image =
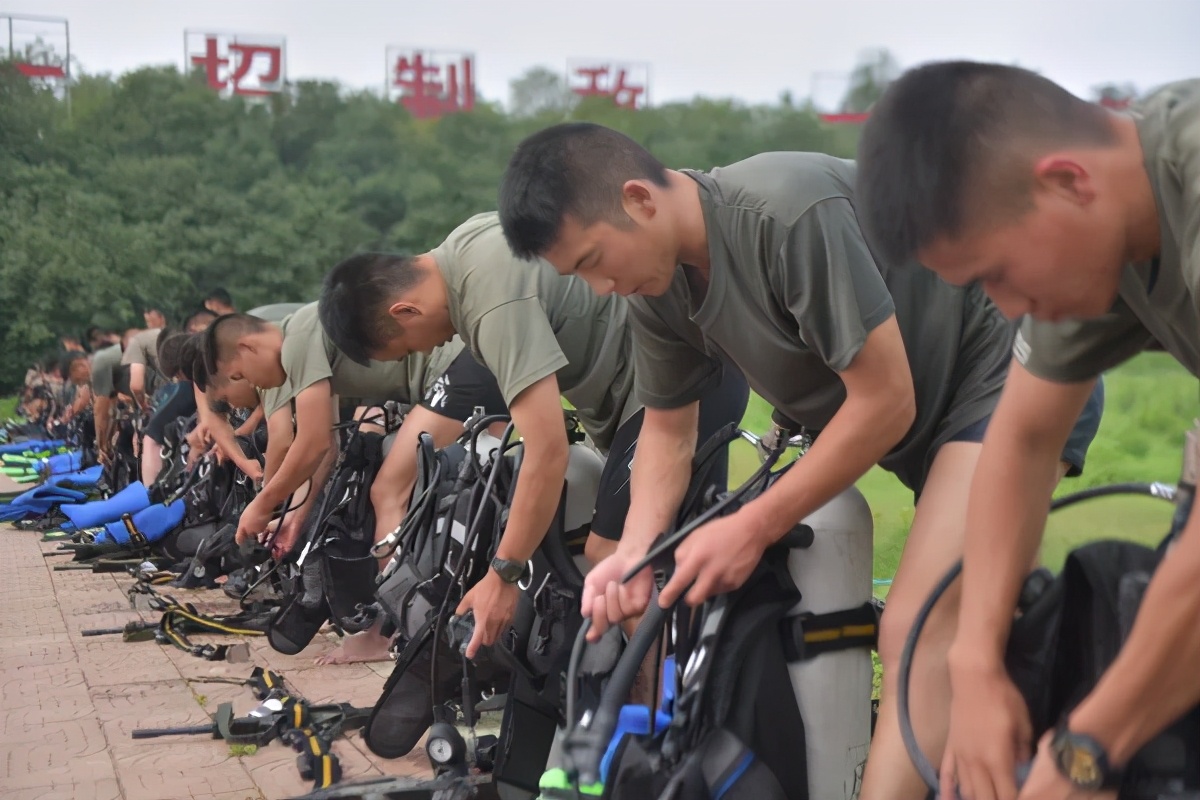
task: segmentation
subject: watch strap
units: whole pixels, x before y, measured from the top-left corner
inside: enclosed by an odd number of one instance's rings
[[[491,568],[500,578],[504,582],[510,584],[517,584],[526,576],[528,569],[528,564],[524,562],[512,561],[496,557],[491,560]]]
[[[1052,741],[1052,751],[1055,756],[1055,762],[1061,774],[1079,788],[1093,790],[1106,790],[1120,787],[1124,773],[1112,763],[1104,747],[1091,735],[1070,731],[1065,718],[1056,726]],[[1071,769],[1068,762],[1067,750],[1072,752],[1071,759],[1077,758],[1081,754],[1089,759],[1088,770],[1098,773],[1099,784],[1083,779],[1083,776]]]

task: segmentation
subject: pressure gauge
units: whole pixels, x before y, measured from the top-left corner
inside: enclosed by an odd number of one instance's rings
[[[431,727],[426,744],[427,755],[433,763],[440,767],[449,766],[456,762],[462,762],[465,757],[465,743],[455,727],[447,723],[436,723]]]

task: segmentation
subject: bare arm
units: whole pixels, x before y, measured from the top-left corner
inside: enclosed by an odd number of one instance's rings
[[[106,396],[97,395],[94,400],[94,416],[97,450],[106,455],[110,454],[112,449],[112,399]]]
[[[88,406],[92,398],[91,388],[86,384],[78,385],[76,396],[70,407],[71,415],[73,416],[79,413]]]
[[[767,547],[777,541],[797,523],[851,485],[894,446],[911,426],[915,413],[914,393],[905,351],[894,317],[889,318],[872,330],[850,364],[840,374],[848,396],[807,454],[768,490],[734,514],[707,522],[675,551],[675,572],[660,594],[659,603],[666,608],[687,592],[687,603],[694,606],[716,594],[736,589],[749,577]]]
[[[269,484],[278,470],[292,444],[294,434],[291,416],[287,407],[278,410],[267,419],[267,446],[265,456],[264,477],[264,487]]]
[[[524,453],[511,508],[509,520],[497,550],[497,558],[513,561],[527,561],[540,544],[550,525],[559,504],[569,454],[560,396],[556,377],[552,375],[538,381],[521,392],[510,406],[511,416],[523,439]]]
[[[1020,590],[1037,553],[1045,525],[1063,446],[1091,391],[1093,383],[1061,384],[1041,380],[1015,361],[1010,366],[1005,388],[989,425],[975,469],[967,506],[963,571],[957,633],[947,655],[952,698],[948,738],[939,776],[945,793],[950,793],[957,782],[966,794],[989,798],[1016,798],[1013,766],[1029,757],[1032,733],[1027,706],[1005,669],[1004,655]],[[1055,779],[1054,770],[1040,755],[1031,772],[1029,792],[1036,792],[1047,775]]]
[[[147,408],[147,399],[145,393],[145,365],[140,363],[130,363],[130,388],[132,396],[137,406],[143,410]]]
[[[324,453],[311,476],[310,490],[304,494],[301,504],[288,513],[294,516],[293,523],[302,528],[313,508],[320,493],[320,487],[324,486],[330,476],[333,466],[337,459],[337,448],[330,447]]]
[[[322,380],[304,389],[296,397],[296,428],[295,439],[263,488],[259,499],[268,506],[275,507],[282,503],[307,480],[313,478],[319,466],[333,448],[333,437],[332,426],[336,410],[328,380]],[[269,428],[268,451],[270,455],[271,436]],[[279,412],[272,416],[273,422]],[[286,409],[281,409],[286,415]]]
[[[264,418],[265,412],[261,402],[252,412],[245,422],[234,431],[235,436],[249,436],[255,431]]]
[[[262,476],[262,469],[256,460],[247,457],[236,439],[239,434],[232,426],[224,414],[216,413],[209,407],[206,396],[196,388],[198,418],[217,449],[219,455],[229,459],[245,474],[256,479]],[[261,417],[261,405],[254,410]]]
[[[376,542],[400,525],[407,511],[416,479],[416,450],[419,433],[426,432],[432,436],[436,448],[441,448],[454,441],[463,431],[462,423],[417,405],[407,414],[385,459],[371,486],[371,498],[376,517]]]
[[[1012,363],[1001,399],[987,431],[971,487],[964,552],[963,587],[958,634],[949,656],[951,669],[983,662],[990,668],[1000,668],[1020,588],[1036,556],[1042,536],[1063,447],[1095,383],[1059,384],[1037,378],[1017,362]]]
[[[846,386],[847,398],[807,453],[769,490],[746,506],[744,511],[759,523],[751,528],[760,531],[768,545],[779,539],[800,520],[812,513],[855,482],[895,446],[910,428],[915,417],[915,396],[907,358],[897,323],[893,316],[871,331],[861,349],[847,368],[838,375]]]
[[[659,534],[671,530],[691,478],[691,463],[696,451],[699,402],[695,402],[676,409],[644,409],[645,418],[639,435],[630,481],[630,507],[618,549],[638,559],[645,554]]]

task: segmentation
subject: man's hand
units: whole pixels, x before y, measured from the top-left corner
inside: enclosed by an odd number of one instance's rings
[[[490,568],[485,577],[468,592],[455,611],[455,615],[460,617],[473,610],[475,624],[473,634],[466,651],[466,657],[473,660],[481,647],[493,645],[511,622],[514,615],[520,591],[516,585],[506,583]]]
[[[1043,736],[1038,748],[1038,753],[1033,763],[1029,777],[1019,795],[1019,800],[1116,800],[1117,794],[1116,790],[1100,792],[1090,792],[1079,790],[1060,773],[1050,752],[1050,742],[1054,732],[1050,731]]]
[[[676,548],[674,574],[660,594],[659,605],[665,608],[671,606],[687,591],[686,602],[693,607],[700,605],[710,597],[737,589],[747,580],[761,559],[769,542],[762,533],[762,528],[747,506],[733,515],[716,519],[697,529]]]
[[[294,548],[301,534],[304,518],[301,514],[294,512],[284,515],[281,524],[276,522],[271,524],[275,531],[269,538],[269,545],[272,557],[277,561],[282,561]]]
[[[1017,797],[1015,774],[1016,765],[1030,758],[1032,730],[1024,699],[1006,674],[1002,664],[986,665],[974,660],[956,667],[952,654],[951,667],[952,700],[949,732],[940,775],[942,797],[955,797],[956,786],[962,797],[972,800],[1012,800]]]
[[[244,456],[235,462],[238,469],[251,479],[256,482],[261,480],[263,476],[263,466],[256,460]]]
[[[588,635],[588,641],[597,642],[611,626],[644,613],[649,605],[653,588],[653,575],[650,567],[645,568],[624,585],[620,583],[621,579],[644,555],[625,553],[618,549],[615,553],[604,559],[586,574],[580,612],[593,620]]]
[[[211,434],[206,424],[200,423],[192,431],[187,434],[185,438],[189,448],[189,453],[187,463],[188,468],[191,468],[199,459],[203,455],[208,451],[211,440]]]
[[[241,461],[246,460],[245,454],[235,440],[231,447],[228,442],[223,442],[217,439],[213,444],[213,448],[217,455],[218,462],[222,463],[226,460],[232,461],[236,465]]]
[[[274,508],[267,505],[260,493],[244,510],[239,519],[237,531],[235,535],[236,541],[239,545],[252,538],[256,538],[267,530]]]
[[[97,458],[99,463],[104,466],[111,466],[113,458],[111,450],[102,448],[97,450]]]

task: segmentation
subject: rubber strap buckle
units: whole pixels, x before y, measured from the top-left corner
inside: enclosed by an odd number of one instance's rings
[[[126,513],[122,515],[121,520],[127,530],[131,542],[140,547],[148,546],[149,542],[146,536],[138,530],[132,519],[131,514]]]

